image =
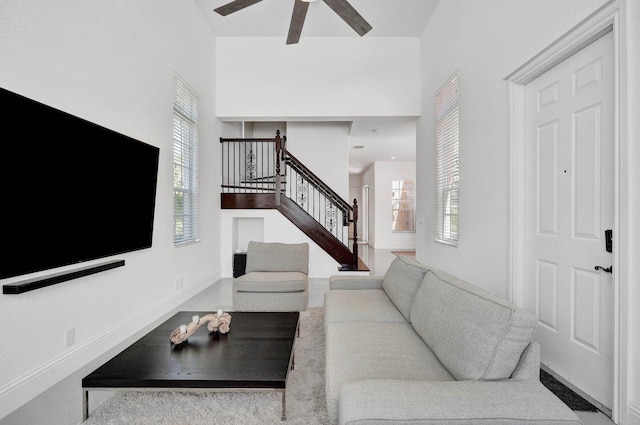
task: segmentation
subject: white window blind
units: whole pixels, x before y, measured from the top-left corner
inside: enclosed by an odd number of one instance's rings
[[[174,78],[173,148],[174,193],[174,245],[197,241],[199,236],[198,199],[198,96],[177,74]]]
[[[437,228],[436,241],[452,245],[458,245],[459,160],[459,75],[457,71],[442,87],[436,96],[436,189],[437,197],[436,206]]]

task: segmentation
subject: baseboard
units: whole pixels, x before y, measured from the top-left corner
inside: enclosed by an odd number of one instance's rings
[[[0,387],[0,420],[66,377],[98,359],[107,351],[148,328],[152,324],[157,322],[179,306],[197,294],[220,280],[219,275],[217,279],[210,279],[186,287],[176,295],[166,298],[138,313],[120,322],[116,323],[112,327],[43,364],[39,367]]]
[[[632,401],[628,403],[628,407],[627,422],[628,425],[640,425],[640,403]]]

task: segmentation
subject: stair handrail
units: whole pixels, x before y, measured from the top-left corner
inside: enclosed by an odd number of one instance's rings
[[[325,194],[343,209],[349,212],[353,211],[353,207],[345,200],[325,183],[310,170],[298,159],[285,148],[281,148],[283,162],[292,163],[297,170],[305,175],[317,188],[322,190]]]
[[[358,252],[358,239],[357,230],[358,210],[357,199],[354,198],[352,206],[311,171],[298,159],[284,147],[280,148],[282,159],[285,163],[293,164],[296,171],[304,175],[316,188],[320,190],[340,208],[343,212],[343,222],[349,222],[353,223],[353,244],[351,252],[353,256],[352,263],[356,267],[358,264],[359,259]],[[280,159],[278,157],[278,168]],[[279,138],[279,132],[276,137]],[[351,216],[349,219],[349,213]]]

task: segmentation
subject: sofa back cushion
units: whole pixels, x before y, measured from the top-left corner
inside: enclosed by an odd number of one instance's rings
[[[516,367],[523,351],[532,339],[537,321],[533,314],[476,286],[460,280],[442,271],[429,269],[426,273],[422,284],[416,294],[410,313],[411,321],[414,328],[453,376],[458,380],[493,380],[509,378]]]
[[[411,305],[417,290],[421,283],[426,272],[426,268],[421,264],[412,258],[405,256],[397,256],[390,265],[383,279],[383,288],[387,295],[403,315],[405,319],[409,321]]]
[[[258,272],[300,272],[308,275],[309,253],[309,245],[306,243],[293,244],[277,243],[269,243],[250,241],[248,245],[245,273]]]

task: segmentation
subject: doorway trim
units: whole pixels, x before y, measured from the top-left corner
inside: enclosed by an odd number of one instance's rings
[[[614,294],[613,399],[611,417],[618,424],[620,413],[626,411],[626,389],[627,360],[624,348],[627,344],[626,326],[628,313],[622,301],[628,292],[628,263],[623,254],[628,244],[628,221],[629,213],[620,196],[628,191],[627,165],[624,158],[628,158],[629,144],[625,131],[627,111],[625,94],[627,88],[625,71],[624,40],[624,0],[611,0],[505,78],[508,84],[510,124],[510,244],[509,274],[510,278],[509,297],[519,305],[523,305],[525,251],[524,240],[525,230],[524,210],[525,188],[524,168],[525,114],[525,87],[530,82],[564,60],[608,33],[613,31],[614,45],[614,133],[615,159],[614,229],[613,266],[616,271],[613,276]]]
[[[365,184],[362,188],[362,206],[361,204],[363,214],[362,227],[362,243],[369,243],[369,192],[370,186]]]

